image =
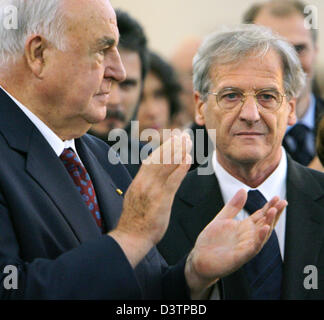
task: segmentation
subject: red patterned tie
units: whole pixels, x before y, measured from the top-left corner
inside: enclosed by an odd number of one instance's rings
[[[102,221],[97,200],[94,188],[89,175],[84,167],[72,149],[64,149],[60,157],[79,191],[83,200],[90,211],[101,231],[104,232],[103,227]]]

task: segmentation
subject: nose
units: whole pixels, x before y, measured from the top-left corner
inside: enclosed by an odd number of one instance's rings
[[[240,114],[239,116],[240,120],[249,122],[251,123],[256,122],[260,120],[260,115],[259,110],[254,97],[253,95],[247,95],[240,110]]]
[[[159,113],[159,106],[153,101],[147,101],[144,105],[144,106],[146,112],[146,116],[151,119],[154,119],[158,117]]]
[[[126,78],[126,72],[121,60],[121,58],[118,50],[117,47],[115,47],[113,53],[106,58],[110,60],[106,62],[108,62],[108,65],[105,70],[105,78],[110,78],[118,82],[123,82]]]

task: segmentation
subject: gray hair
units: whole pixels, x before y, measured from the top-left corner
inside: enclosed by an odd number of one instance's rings
[[[10,62],[15,62],[18,57],[23,55],[26,38],[33,34],[41,34],[56,47],[62,51],[64,48],[64,35],[65,27],[63,21],[63,11],[61,8],[62,0],[0,0],[0,66],[6,65]],[[16,29],[8,28],[5,25],[6,12],[8,8],[14,8],[17,13],[17,19],[18,25]]]
[[[193,60],[193,77],[194,89],[199,92],[203,101],[207,100],[207,93],[210,89],[211,84],[210,73],[210,69],[213,64],[222,64],[237,63],[249,55],[254,54],[257,56],[263,56],[272,49],[276,51],[281,58],[283,67],[284,88],[286,95],[290,98],[298,96],[305,84],[305,76],[295,49],[282,38],[272,33],[270,29],[261,26],[253,25],[242,25],[234,29],[217,32],[210,35],[204,40]]]

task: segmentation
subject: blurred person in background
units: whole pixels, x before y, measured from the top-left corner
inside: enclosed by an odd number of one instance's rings
[[[163,139],[167,139],[168,137],[165,131],[163,135],[163,129],[170,129],[171,124],[173,117],[177,115],[181,108],[179,96],[181,91],[181,87],[177,79],[174,71],[172,67],[156,53],[150,52],[149,59],[150,63],[148,73],[145,79],[143,93],[140,105],[138,111],[139,128],[140,134],[146,129],[154,129],[158,131],[160,135],[153,135],[152,138],[154,145],[159,145],[163,143]]]
[[[192,130],[191,138],[193,142],[193,147],[191,153],[193,160],[190,170],[193,170],[205,161],[208,155],[208,151],[213,149],[211,140],[210,140],[205,127],[200,125],[195,122],[195,106],[193,90],[193,82],[192,78],[193,68],[192,64],[193,58],[202,42],[202,37],[191,36],[184,39],[176,48],[170,59],[172,65],[176,71],[182,87],[182,91],[180,96],[182,109],[174,118],[172,122],[172,128],[188,128]]]
[[[300,1],[280,0],[273,0],[263,3],[257,3],[250,7],[244,15],[243,20],[244,23],[253,23],[266,26],[285,38],[295,47],[302,65],[304,71],[307,77],[306,86],[298,98],[296,107],[297,123],[293,126],[288,127],[285,137],[283,141],[283,145],[292,158],[303,165],[309,165],[315,156],[315,141],[317,124],[324,111],[324,103],[319,96],[315,96],[312,90],[312,86],[314,79],[316,58],[318,54],[318,47],[317,42],[318,34],[318,30],[314,28],[306,29],[304,25],[304,21],[307,16],[304,12],[305,4]]]
[[[177,75],[182,87],[182,90],[180,96],[182,109],[180,111],[174,118],[172,122],[172,126],[178,128],[186,127],[190,127],[194,121],[195,117],[195,107],[193,95],[192,72],[192,62],[193,58],[197,51],[201,43],[202,39],[196,36],[191,36],[184,39],[176,48],[171,56],[170,61],[173,67],[176,71]]]

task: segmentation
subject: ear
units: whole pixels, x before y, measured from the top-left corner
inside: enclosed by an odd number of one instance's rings
[[[288,121],[287,125],[289,125],[290,126],[295,124],[297,120],[296,111],[296,103],[297,99],[295,98],[293,98],[289,101],[288,102],[289,112],[288,117]]]
[[[199,92],[195,91],[194,93],[195,109],[195,121],[198,125],[202,125],[201,126],[205,124],[204,110],[205,102],[201,100],[201,96]]]
[[[42,76],[42,72],[45,65],[45,61],[44,54],[48,46],[48,42],[42,36],[38,35],[33,35],[28,38],[27,38],[25,46],[25,55],[27,62],[28,65],[33,74],[37,77],[41,78]]]

